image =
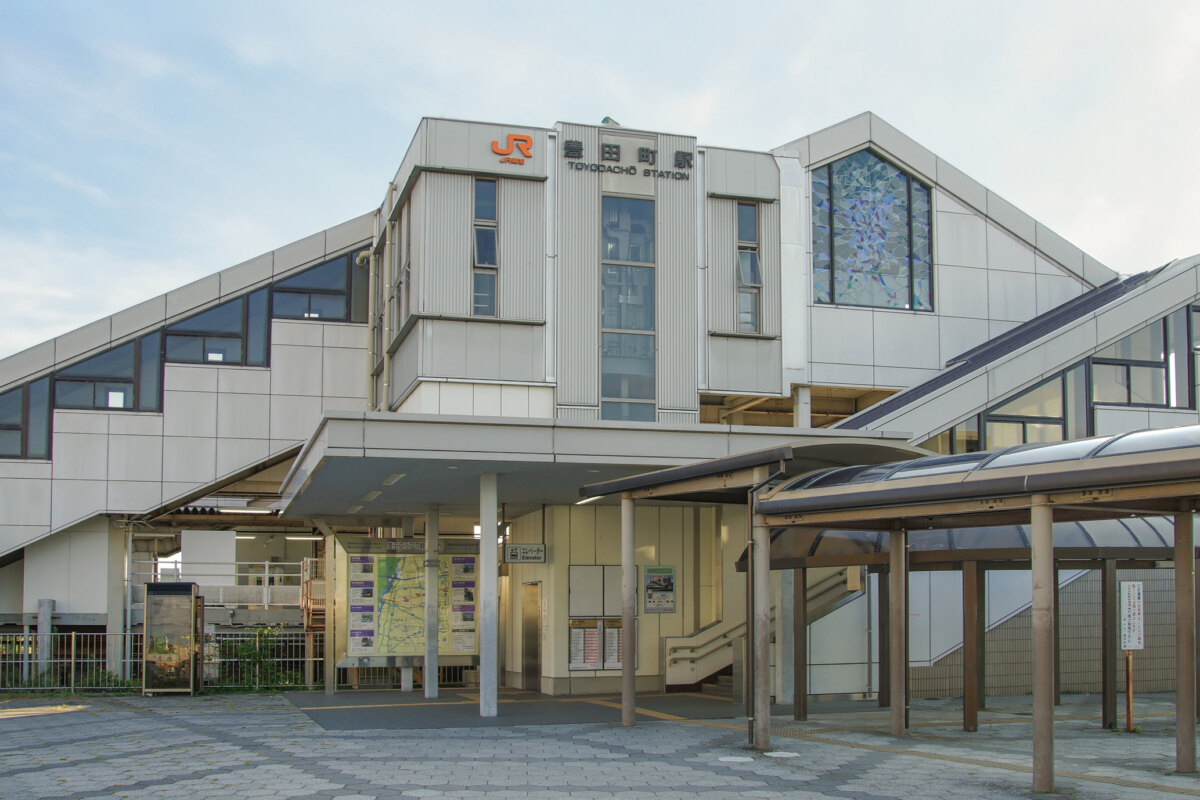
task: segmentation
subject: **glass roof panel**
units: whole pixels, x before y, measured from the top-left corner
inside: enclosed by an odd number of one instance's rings
[[[939,474],[970,471],[993,454],[989,452],[978,452],[956,455],[925,458],[918,459],[897,469],[887,476],[886,480],[892,480],[925,476]]]
[[[1101,457],[1179,448],[1200,445],[1200,426],[1184,427],[1138,431],[1119,437],[1096,452],[1092,457]]]
[[[1051,444],[1037,444],[1025,446],[1019,446],[998,454],[984,465],[980,469],[989,469],[1082,459],[1113,437],[1098,437],[1094,438]]]
[[[852,483],[859,474],[873,469],[875,465],[857,465],[855,466],[839,468],[826,473],[807,484],[804,488],[811,488],[837,486]]]

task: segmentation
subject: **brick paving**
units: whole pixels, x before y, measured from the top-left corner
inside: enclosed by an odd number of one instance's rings
[[[872,798],[1031,798],[1029,698],[990,698],[978,733],[963,733],[956,723],[955,701],[913,702],[914,732],[900,739],[886,735],[885,713],[870,709],[833,714],[815,702],[810,723],[776,717],[772,752],[762,753],[745,748],[745,720],[649,720],[630,730],[608,722],[415,729],[327,730],[283,695],[222,695],[197,697],[0,698],[0,797],[4,800],[114,798],[130,799],[285,798],[292,800],[381,800],[385,798],[779,798],[861,800]],[[1058,793],[1040,796],[1092,800],[1158,800],[1169,797],[1200,797],[1200,777],[1175,774],[1172,696],[1138,697],[1140,735],[1101,731],[1094,697],[1065,698],[1056,726]]]

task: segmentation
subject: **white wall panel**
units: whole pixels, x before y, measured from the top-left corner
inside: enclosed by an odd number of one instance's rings
[[[559,339],[555,344],[558,403],[586,405],[597,404],[599,397],[599,312],[600,197],[598,173],[569,169],[559,172],[556,214],[557,292],[555,317]],[[598,139],[596,128],[563,124],[559,141],[576,140],[583,142],[583,153],[597,153]]]
[[[873,363],[874,315],[871,310],[832,306],[815,306],[811,308],[812,330],[812,362],[871,365]]]
[[[210,437],[186,437],[166,436],[163,441],[163,481],[196,484],[211,481],[215,476],[215,439]]]
[[[966,267],[984,268],[988,265],[986,227],[983,219],[973,214],[951,214],[938,212],[934,221],[936,242],[936,260],[938,264],[948,264]]]
[[[363,348],[333,348],[325,347],[322,352],[322,395],[329,396],[363,398],[365,403],[367,367],[367,351]]]
[[[270,426],[270,440],[285,440],[304,441],[313,433],[321,413],[321,397],[286,395],[274,395],[271,399]]]
[[[1027,243],[1019,240],[1013,235],[994,224],[987,223],[987,263],[990,268],[1012,271],[1021,271],[1030,272],[1034,271],[1036,258],[1034,249]]]
[[[656,218],[656,280],[657,392],[656,405],[661,408],[680,409],[698,409],[696,289],[698,259],[696,221],[696,192],[691,180],[659,180],[657,185]],[[660,156],[682,152],[695,153],[696,144],[693,138],[662,135],[657,142]],[[754,174],[752,170],[749,177],[752,185]]]
[[[216,441],[216,476],[226,476],[239,471],[250,465],[264,461],[270,454],[269,440],[262,438],[223,438]]]
[[[310,347],[274,344],[272,349],[271,390],[273,394],[319,396],[322,388],[322,349],[318,347]]]
[[[107,483],[103,480],[69,480],[55,479],[51,499],[51,527],[56,528],[75,523],[105,511],[107,500]]]
[[[107,476],[109,480],[132,481],[143,481],[157,485],[161,479],[162,471],[162,453],[163,441],[161,437],[150,436],[112,435],[108,440]],[[96,465],[92,464],[93,471]]]
[[[0,529],[12,525],[48,525],[50,521],[50,510],[51,492],[49,480],[6,478],[0,481]],[[5,549],[0,543],[0,553]]]
[[[1036,297],[1034,276],[1030,274],[990,270],[988,274],[988,291],[989,317],[996,319],[1018,321],[1024,321],[1035,315],[1036,307]]]
[[[935,270],[936,289],[935,294],[935,307],[939,314],[960,317],[965,317],[986,320],[988,316],[988,274],[984,270],[945,265],[939,265]]]
[[[217,410],[217,394],[206,392],[165,391],[163,403],[164,411],[164,435],[169,436],[212,437],[216,436]]]
[[[873,358],[877,365],[936,369],[940,367],[938,340],[938,318],[933,314],[914,312],[876,312],[873,316],[874,349]]]
[[[424,241],[419,262],[414,253],[414,269],[422,275],[418,285],[420,310],[426,313],[467,315],[471,312],[473,213],[474,181],[471,176],[439,173],[424,173],[419,180],[427,209],[421,220]]]
[[[736,201],[722,198],[707,198],[706,205],[707,270],[708,331],[736,332],[736,272],[737,252],[736,229]]]
[[[112,513],[138,513],[158,506],[161,501],[161,481],[128,481],[110,480],[108,484],[107,509]]]
[[[524,180],[500,180],[498,184],[499,196],[499,285],[498,314],[502,318],[545,320],[545,191],[542,183]]]

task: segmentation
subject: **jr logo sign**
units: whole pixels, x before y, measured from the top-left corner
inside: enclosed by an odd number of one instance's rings
[[[500,163],[524,164],[524,158],[532,158],[532,148],[533,140],[530,135],[508,134],[505,147],[501,147],[499,140],[493,140],[492,145],[492,151],[496,154],[502,156]],[[514,149],[520,153],[522,157],[513,156]]]

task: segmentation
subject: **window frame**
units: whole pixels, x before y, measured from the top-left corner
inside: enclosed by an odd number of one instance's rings
[[[658,337],[657,333],[658,313],[657,270],[657,198],[613,192],[602,194],[600,200],[599,235],[599,269],[597,273],[597,289],[602,305],[599,317],[599,357],[597,361],[597,383],[600,420],[627,421],[656,421],[658,412],[657,395]],[[649,286],[653,296],[654,307],[651,312],[651,328],[627,329],[605,325],[603,310],[604,276],[606,266],[621,269],[648,269],[651,279]],[[650,366],[650,398],[605,396],[604,345],[606,336],[621,337],[640,336],[649,340]],[[610,199],[643,201],[650,204],[650,219],[653,226],[651,256],[650,261],[626,260],[606,257],[605,218],[605,201]],[[646,419],[640,420],[613,413],[622,410],[628,411],[634,408],[646,409]]]
[[[494,178],[474,177],[472,185],[471,266],[471,316],[486,319],[494,319],[500,317],[499,287],[500,267],[500,240],[499,231],[501,211],[501,205],[499,180]],[[492,205],[493,213],[491,218],[478,216],[479,208],[479,184],[492,184],[494,201]],[[487,263],[480,260],[479,233],[490,233],[493,247],[494,263]],[[481,306],[478,300],[478,281],[484,278],[491,279],[490,313],[486,313],[485,306]]]
[[[19,432],[19,454],[0,454],[0,460],[32,460],[47,461],[52,459],[53,397],[53,374],[49,374],[8,389],[0,394],[1,397],[12,393],[19,393],[19,424],[15,425],[8,423],[0,424],[0,430]],[[43,384],[45,410],[44,431],[40,432],[41,452],[35,452],[33,446],[34,432],[30,431],[31,394],[37,384]]]
[[[761,236],[761,211],[759,202],[737,201],[734,220],[736,245],[734,310],[735,330],[740,333],[762,333],[762,311],[763,269],[760,246]],[[754,217],[755,238],[753,241],[741,239],[741,210],[744,207],[753,209]],[[751,255],[754,260],[757,283],[748,283],[743,280],[742,257],[744,253]],[[743,327],[741,303],[742,297],[750,297],[753,308],[753,324],[749,327]]]
[[[351,251],[327,259],[273,282],[270,287],[269,310],[269,318],[296,321],[338,322],[349,323],[364,323],[369,320],[355,320],[355,305],[358,282],[356,275],[355,253]],[[343,289],[306,288],[281,286],[310,272],[327,266],[341,260],[343,264],[344,274]],[[331,298],[340,297],[343,302],[343,313],[339,316],[312,314],[312,301],[314,296]],[[306,310],[299,315],[277,311],[275,299],[281,295],[307,297]]]
[[[276,318],[274,314],[274,296],[270,287],[262,287],[253,291],[225,301],[162,328],[162,363],[220,366],[270,367],[271,321]],[[216,309],[232,303],[240,303],[240,329],[238,333],[200,328],[171,330]],[[263,330],[263,358],[261,363],[250,359],[250,331],[251,299],[261,292],[265,292]],[[241,355],[239,360],[209,359],[207,346],[208,340],[235,340],[240,343]],[[169,354],[168,340],[173,337],[179,339],[199,339],[202,357],[198,360],[174,357]],[[290,317],[277,317],[284,319],[294,319]]]

